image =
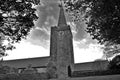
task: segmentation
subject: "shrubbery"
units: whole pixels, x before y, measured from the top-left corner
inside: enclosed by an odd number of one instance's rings
[[[113,70],[120,69],[120,55],[115,56],[110,62],[109,61],[108,69]]]

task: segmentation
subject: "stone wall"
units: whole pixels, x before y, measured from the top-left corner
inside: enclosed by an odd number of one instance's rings
[[[72,38],[73,40],[72,34],[70,28],[70,26],[69,26],[65,25],[67,26],[62,27],[64,26],[52,27],[51,30],[51,37],[50,42],[51,40],[50,45],[50,57],[51,57],[47,66],[47,71],[50,75],[52,77],[60,77],[58,78],[64,77],[68,77],[68,67],[72,67],[70,66],[74,65],[74,60],[73,51],[73,47]]]
[[[97,76],[85,77],[73,78],[69,78],[65,80],[120,80],[120,75],[108,75],[106,76]],[[51,80],[58,80],[56,79],[48,79]]]
[[[22,79],[27,80],[60,80],[58,79],[50,79],[46,78],[46,74],[44,75],[45,74],[38,76],[40,75],[26,75],[28,74],[20,75],[15,75],[9,74],[11,75],[0,75],[0,79],[3,80],[24,80]],[[108,75],[106,76],[97,76],[83,77],[71,78],[69,77],[63,80],[120,80],[120,75]]]
[[[104,76],[97,76],[85,77],[72,78],[68,79],[69,80],[120,80],[120,75],[108,75]]]
[[[50,77],[48,75],[44,73],[39,73],[41,74],[4,74],[0,75],[0,80],[50,80],[48,78]]]

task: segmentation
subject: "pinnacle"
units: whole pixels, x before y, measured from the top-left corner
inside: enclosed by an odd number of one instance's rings
[[[59,18],[58,23],[58,27],[63,27],[67,25],[65,16],[64,11],[62,4],[62,3],[59,5],[60,9]]]

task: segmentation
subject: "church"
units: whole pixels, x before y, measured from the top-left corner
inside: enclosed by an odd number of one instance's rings
[[[58,25],[56,26],[51,27],[50,44],[50,56],[48,57],[39,57],[33,58],[21,59],[11,60],[7,60],[2,62],[2,65],[13,67],[18,69],[20,74],[23,70],[25,70],[30,64],[31,66],[31,68],[35,69],[39,73],[46,73],[47,71],[50,72],[52,78],[58,76],[58,78],[64,77],[68,77],[69,73],[68,71],[74,72],[75,71],[79,71],[83,72],[88,71],[93,71],[106,70],[108,66],[108,61],[104,60],[91,62],[81,63],[74,63],[74,57],[73,42],[73,38],[70,26],[68,25],[67,24],[64,12],[63,6],[61,4],[60,6],[60,10],[59,14]],[[51,71],[55,73],[51,74]]]

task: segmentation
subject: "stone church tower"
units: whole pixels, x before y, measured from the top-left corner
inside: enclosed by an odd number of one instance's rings
[[[63,7],[64,6],[60,5],[60,9],[59,16],[58,25],[53,27],[51,27],[51,32],[50,47],[50,56],[51,58],[48,64],[48,73],[50,74],[51,78],[56,78],[54,77],[60,78],[64,78],[68,77],[69,73],[69,71],[72,67],[74,63],[73,48],[73,44],[72,40],[73,38],[71,30],[69,25],[67,25],[65,16]]]

